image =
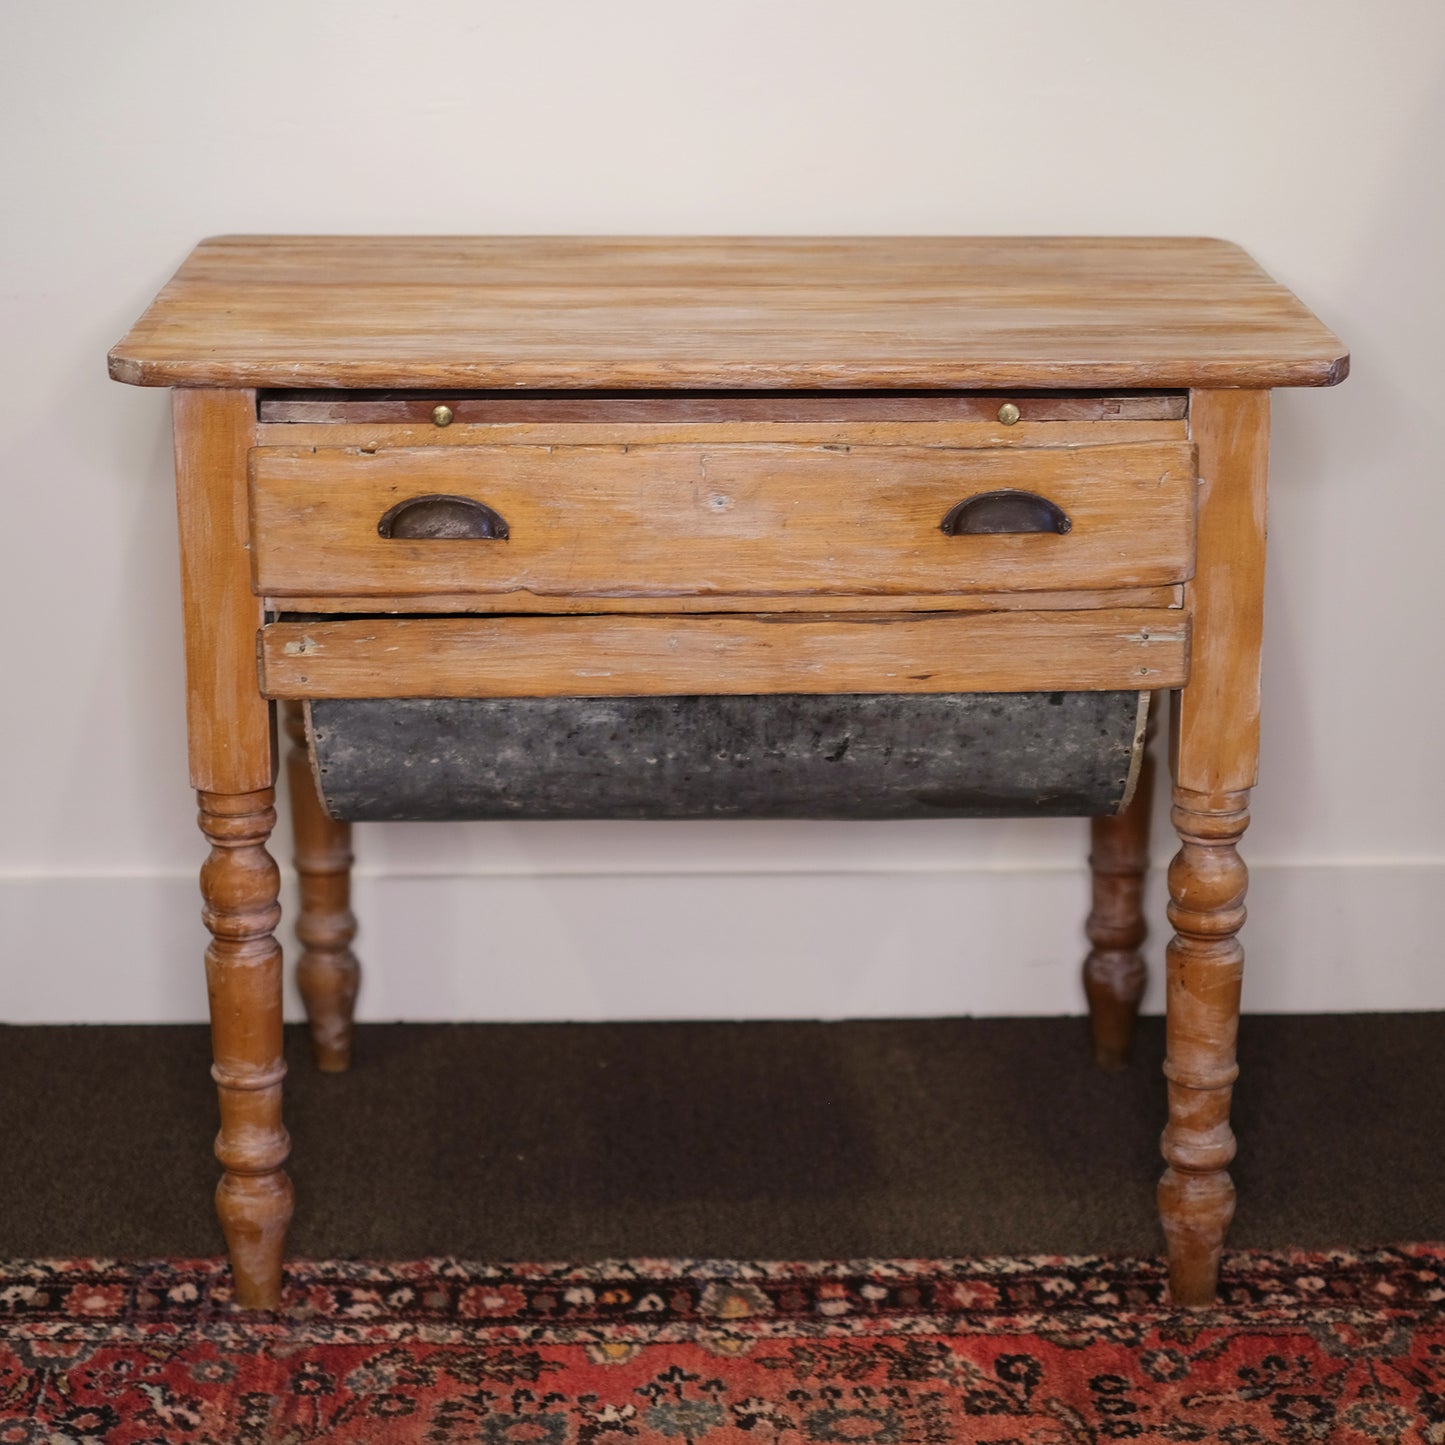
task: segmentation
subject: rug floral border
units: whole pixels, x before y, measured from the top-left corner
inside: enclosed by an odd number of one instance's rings
[[[235,1312],[225,1260],[116,1261],[102,1258],[0,1263],[0,1336],[18,1326],[30,1337],[115,1339],[131,1329],[147,1337],[200,1330],[217,1341],[236,1330],[297,1340],[372,1342],[418,1339],[439,1343],[492,1339],[554,1345],[607,1339],[679,1342],[709,1335],[770,1339],[821,1336],[992,1333],[1001,1323],[1044,1336],[1105,1335],[1119,1341],[1166,1324],[1187,1335],[1225,1323],[1263,1328],[1445,1316],[1445,1245],[1419,1244],[1355,1250],[1226,1253],[1215,1309],[1176,1311],[1169,1305],[1166,1267],[1157,1257],[1049,1256],[963,1260],[866,1260],[791,1262],[649,1259],[573,1264],[488,1264],[441,1258],[398,1263],[296,1261],[288,1264],[284,1309],[270,1316]]]

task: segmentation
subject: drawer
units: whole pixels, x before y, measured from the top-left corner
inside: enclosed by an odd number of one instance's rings
[[[266,596],[415,596],[430,593],[594,597],[861,595],[885,597],[981,591],[1148,587],[1175,584],[1192,575],[1195,455],[1189,442],[1030,448],[957,448],[915,445],[781,445],[696,442],[664,445],[446,445],[414,447],[260,447],[250,454],[252,553],[256,590]]]

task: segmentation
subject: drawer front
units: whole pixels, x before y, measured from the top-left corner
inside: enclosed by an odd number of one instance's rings
[[[1188,579],[1194,556],[1194,454],[1186,442],[1089,447],[964,449],[900,445],[845,447],[792,445],[445,446],[392,449],[261,447],[251,453],[252,548],[256,589],[268,596],[404,596],[431,593],[617,597],[943,594],[976,591],[1160,586]],[[437,527],[453,536],[406,535]]]

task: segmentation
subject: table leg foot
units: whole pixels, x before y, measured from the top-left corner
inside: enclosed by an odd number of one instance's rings
[[[1138,1008],[1148,978],[1141,948],[1147,934],[1142,898],[1148,859],[1154,766],[1152,756],[1145,754],[1133,799],[1121,815],[1091,819],[1092,908],[1085,929],[1092,947],[1082,968],[1096,1065],[1105,1070],[1119,1070],[1127,1064]]]
[[[350,824],[333,819],[325,812],[318,794],[306,745],[303,707],[299,701],[285,703],[285,727],[291,743],[286,762],[300,900],[296,934],[302,950],[297,964],[297,985],[305,1004],[315,1061],[320,1071],[343,1072],[351,1065],[354,1008],[360,980],[360,965],[351,947],[358,926],[350,905],[352,854]]]
[[[1244,921],[1248,874],[1235,846],[1249,822],[1248,792],[1202,794],[1175,788],[1172,818],[1182,845],[1169,870],[1169,917],[1176,933],[1168,948],[1166,1077],[1168,1081],[1169,1119],[1160,1144],[1168,1167],[1158,1188],[1161,1219],[1169,1248],[1172,1296],[1176,1304],[1194,1307],[1212,1304],[1216,1289],[1219,1258],[1234,1209],[1234,1188],[1226,1169],[1236,1153],[1229,1117],[1232,1088],[1238,1072],[1235,1055],[1244,952],[1236,936]]]
[[[292,1186],[282,1167],[291,1147],[281,1117],[282,1082],[285,1072],[282,1032],[282,959],[273,933],[279,920],[279,872],[265,845],[275,821],[273,789],[241,794],[199,793],[200,825],[212,848],[201,874],[204,920],[213,937],[206,954],[214,1062],[212,1074],[218,1088],[221,1124],[215,1151],[224,1171],[215,1199],[231,1258],[237,1305],[253,1310],[279,1307],[285,1238],[292,1212]]]
[[[1224,1171],[1200,1175],[1176,1171],[1172,1167],[1165,1170],[1158,1188],[1158,1203],[1168,1249],[1171,1299],[1176,1306],[1195,1308],[1209,1307],[1215,1301],[1223,1242],[1235,1208],[1235,1189],[1229,1174]]]

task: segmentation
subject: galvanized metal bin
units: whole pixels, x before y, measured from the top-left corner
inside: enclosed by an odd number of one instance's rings
[[[854,819],[1109,815],[1123,809],[1139,771],[1149,694],[1130,691],[919,695],[787,695],[311,701],[307,706],[307,732],[319,790],[328,813],[342,820],[795,818]]]

